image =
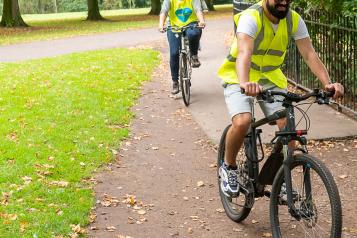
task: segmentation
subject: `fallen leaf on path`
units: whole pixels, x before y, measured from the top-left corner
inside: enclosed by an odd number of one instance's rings
[[[219,208],[215,210],[219,213],[223,213],[224,211],[224,209],[220,208]]]
[[[140,215],[142,215],[146,214],[146,211],[144,210],[139,210],[137,213]]]
[[[270,233],[264,233],[263,232],[262,237],[272,237],[272,234]]]
[[[217,164],[216,163],[211,163],[213,164],[209,164],[210,169],[211,168],[213,168],[217,167]]]
[[[202,181],[198,181],[197,184],[198,187],[200,187],[204,186],[204,182]]]
[[[114,232],[116,229],[116,227],[114,226],[107,226],[106,229],[108,232]]]
[[[252,224],[260,223],[258,221],[253,219],[251,222],[252,222]]]
[[[339,178],[341,179],[345,179],[349,176],[347,175],[340,175]]]
[[[236,232],[243,232],[243,229],[237,228],[233,228],[233,231]]]
[[[192,227],[188,228],[188,233],[191,234],[193,233],[193,229],[191,228]]]
[[[152,147],[153,150],[159,150],[159,147]]]

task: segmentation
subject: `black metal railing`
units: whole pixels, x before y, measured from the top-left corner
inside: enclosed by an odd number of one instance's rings
[[[345,89],[345,96],[338,104],[339,108],[344,109],[357,115],[357,35],[357,18],[333,15],[322,12],[315,12],[306,14],[301,11],[297,10],[301,15],[307,25],[312,43],[317,53],[327,69],[333,82],[338,82],[344,85]],[[295,45],[294,41],[290,41],[283,69],[288,78],[302,88],[309,89],[320,87],[319,81],[315,77],[304,62]],[[247,3],[233,0],[234,13],[242,11],[253,4]]]

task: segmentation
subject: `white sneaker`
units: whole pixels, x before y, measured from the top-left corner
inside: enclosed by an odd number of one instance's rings
[[[222,191],[226,196],[231,197],[238,197],[239,193],[239,184],[237,178],[237,169],[232,169],[228,168],[228,166],[223,163],[219,170],[219,174],[221,181],[220,186]]]

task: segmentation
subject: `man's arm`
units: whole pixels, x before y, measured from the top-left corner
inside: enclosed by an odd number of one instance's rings
[[[203,13],[200,9],[200,11],[198,11],[197,10],[196,15],[199,21],[198,24],[200,27],[205,27],[205,22]]]
[[[170,0],[164,0],[162,4],[161,11],[159,17],[159,25],[158,27],[160,32],[164,32],[164,27],[165,21],[167,17],[169,11],[171,7],[171,5]]]
[[[160,32],[164,32],[164,26],[167,15],[165,12],[161,12],[159,16],[159,25],[158,27]]]
[[[201,0],[193,0],[192,5],[192,6],[199,21],[198,24],[201,27],[205,27],[205,22],[203,13],[202,8]]]
[[[344,89],[342,85],[338,83],[331,83],[329,76],[329,75],[325,66],[320,59],[314,49],[311,42],[310,38],[304,38],[302,39],[296,40],[296,44],[300,53],[302,56],[304,60],[309,67],[313,74],[320,80],[323,85],[325,89],[330,91],[334,89],[335,93],[333,97],[335,99],[344,95]]]
[[[249,96],[255,96],[261,91],[260,86],[256,83],[249,82],[249,74],[250,70],[251,58],[253,52],[254,46],[254,39],[250,36],[244,33],[237,33],[238,57],[237,55],[236,64],[237,75],[240,82],[240,87],[245,89],[245,94]]]

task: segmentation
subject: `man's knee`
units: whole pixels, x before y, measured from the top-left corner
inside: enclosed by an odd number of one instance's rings
[[[250,113],[243,113],[241,114],[235,115],[232,119],[232,123],[233,129],[241,129],[247,130],[245,129],[249,128],[252,118]]]
[[[170,51],[170,58],[173,59],[178,59],[179,57],[179,49],[175,50]]]

